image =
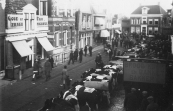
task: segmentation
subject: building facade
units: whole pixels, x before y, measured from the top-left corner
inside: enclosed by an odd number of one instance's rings
[[[75,49],[76,48],[75,29],[75,15],[76,9],[74,5],[74,1],[72,0],[49,0],[48,3],[48,10],[49,18],[48,22],[49,24],[49,28],[50,32],[48,33],[50,41],[52,38],[52,44],[55,48],[52,54],[57,64],[58,63],[62,63],[68,60],[69,54],[70,51]]]
[[[155,34],[162,33],[162,29],[163,25],[162,22],[163,18],[166,14],[166,11],[159,5],[146,5],[144,6],[140,6],[133,12],[132,13],[130,17],[130,31],[131,33],[135,33],[147,35],[151,35]]]
[[[4,75],[5,67],[5,63],[4,56],[5,58],[4,52],[4,48],[6,47],[4,47],[5,33],[5,8],[6,0],[1,0],[0,3],[0,16],[1,14],[0,19],[0,78],[2,74],[2,77]]]
[[[47,11],[45,12],[44,10],[47,6],[47,0],[33,0],[35,1],[29,0],[16,0],[10,1],[12,0],[7,0],[6,3],[6,7],[5,11],[6,11],[5,15],[6,19],[6,25],[5,34],[6,32],[5,41],[5,55],[6,70],[7,68],[6,74],[6,78],[15,79],[17,79],[19,71],[23,74],[26,69],[32,67],[36,58],[38,55],[43,59],[49,56],[49,55],[54,48],[53,47],[50,43],[47,38],[48,26],[48,20]],[[10,69],[14,69],[14,73],[9,70]],[[38,4],[39,8],[34,7]]]

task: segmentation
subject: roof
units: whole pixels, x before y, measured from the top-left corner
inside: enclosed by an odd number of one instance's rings
[[[145,7],[149,8],[148,14],[161,14],[166,15],[167,13],[166,12],[161,6],[157,5],[142,5],[144,6],[139,6],[137,9],[132,12],[132,14],[142,14],[142,8]]]

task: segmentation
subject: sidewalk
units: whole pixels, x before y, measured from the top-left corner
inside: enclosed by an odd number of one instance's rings
[[[6,86],[14,83],[20,81],[24,80],[32,76],[32,72],[33,70],[34,69],[30,68],[26,70],[25,70],[24,74],[22,76],[22,80],[18,80],[18,79],[12,81],[4,80],[0,80],[0,91],[1,89],[2,88]],[[99,46],[94,47],[92,52],[94,52],[98,50],[103,49],[103,46],[101,45]],[[59,64],[54,68],[61,66],[63,66],[64,63],[60,64]],[[45,60],[42,60],[42,64],[44,64]],[[66,63],[66,62],[65,61],[65,63]]]

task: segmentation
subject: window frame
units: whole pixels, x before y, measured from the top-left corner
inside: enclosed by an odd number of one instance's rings
[[[153,27],[148,27],[148,33],[150,36],[150,30],[152,35],[153,33]]]
[[[148,23],[149,25],[153,25],[153,20],[154,19],[150,19],[148,20],[149,22]],[[151,21],[152,23],[150,23]]]
[[[157,25],[159,24],[159,20],[158,19],[154,19],[154,25]],[[157,24],[156,23],[157,21]]]
[[[25,15],[25,20],[24,18],[25,24],[25,31],[29,31],[29,13],[24,13]]]
[[[30,13],[31,17],[30,15],[31,19],[30,17],[30,30],[34,30],[35,28],[35,24],[34,26],[35,21],[35,17],[34,13]]]
[[[157,31],[158,34],[158,31],[159,31],[158,27],[154,27],[154,32],[156,34],[156,31]],[[157,29],[157,30],[156,30]]]
[[[134,19],[131,19],[131,24],[134,24]]]

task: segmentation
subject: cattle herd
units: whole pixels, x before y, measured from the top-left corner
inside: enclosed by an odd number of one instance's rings
[[[117,77],[121,69],[119,69],[117,65],[106,65],[103,67],[98,68],[100,69],[96,69],[92,68],[84,72],[81,76],[81,77],[80,81],[76,81],[72,84],[72,88],[64,92],[61,91],[57,97],[48,99],[45,101],[44,106],[38,111],[80,111],[82,107],[87,106],[88,106],[88,110],[93,111],[98,110],[100,106],[104,106],[103,105],[106,107],[109,106],[110,102],[110,94],[113,90],[115,87],[117,79]]]

